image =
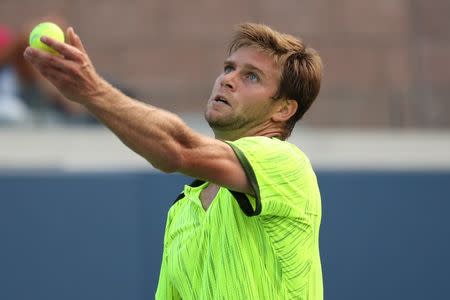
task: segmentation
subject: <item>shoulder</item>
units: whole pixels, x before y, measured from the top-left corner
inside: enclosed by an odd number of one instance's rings
[[[248,160],[261,163],[277,164],[289,162],[299,167],[304,164],[309,162],[309,161],[305,154],[296,146],[286,141],[279,140],[279,139],[260,136],[255,136],[251,137],[245,137],[228,143],[242,162],[243,156]]]
[[[302,206],[306,203],[307,195],[310,187],[313,183],[312,179],[314,175],[309,159],[306,156],[298,147],[288,142],[273,138],[261,137],[247,137],[229,143],[235,152],[245,171],[254,192],[254,200],[241,200],[237,199],[253,209],[248,215],[270,214],[279,215],[293,215],[298,216]],[[296,210],[291,209],[296,206]],[[247,205],[248,201],[251,205]]]

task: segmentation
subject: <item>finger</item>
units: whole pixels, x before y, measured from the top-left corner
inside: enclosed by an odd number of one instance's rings
[[[65,73],[55,69],[44,69],[42,75],[43,73],[44,77],[48,79],[53,85],[59,89],[62,85],[62,83],[69,82],[71,82],[71,79],[69,75]]]
[[[82,60],[82,56],[80,50],[79,50],[73,46],[62,42],[60,42],[47,36],[43,36],[40,38],[41,42],[42,42],[55,50],[64,56],[66,59],[76,61],[80,61]]]
[[[71,33],[71,29],[73,31],[72,27],[68,27],[66,30],[66,35],[65,33],[66,38],[66,42],[71,45],[74,46],[73,43],[73,37]]]
[[[45,68],[51,68],[63,71],[67,69],[66,61],[62,57],[50,54],[44,51],[40,51],[40,50],[29,47],[28,46],[24,53],[25,59],[34,65],[40,71]]]
[[[82,42],[78,35],[75,32],[72,26],[67,29],[67,35],[70,41],[70,44],[75,47],[82,52],[86,53],[86,51]]]

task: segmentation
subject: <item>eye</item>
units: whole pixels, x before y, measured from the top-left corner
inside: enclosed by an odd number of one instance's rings
[[[235,69],[230,65],[225,65],[224,68],[224,73],[227,74],[233,71]]]
[[[251,80],[249,81],[255,82],[259,81],[259,78],[255,73],[251,72],[246,75],[247,79]]]

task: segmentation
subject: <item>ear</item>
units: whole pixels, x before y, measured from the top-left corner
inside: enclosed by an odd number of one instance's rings
[[[292,99],[282,99],[277,107],[277,109],[273,116],[272,115],[272,120],[276,122],[284,122],[291,118],[296,112],[298,108],[298,102]]]

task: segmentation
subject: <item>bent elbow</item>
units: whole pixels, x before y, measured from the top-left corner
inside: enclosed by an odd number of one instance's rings
[[[163,160],[156,162],[155,161],[151,162],[152,165],[159,170],[165,173],[173,173],[178,172],[182,169],[183,163],[181,155],[176,155],[178,154],[172,155],[174,154],[170,155],[167,155]]]
[[[178,170],[178,168],[172,164],[161,164],[157,165],[153,164],[153,166],[164,173],[168,174],[177,172]]]

